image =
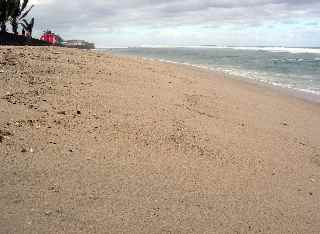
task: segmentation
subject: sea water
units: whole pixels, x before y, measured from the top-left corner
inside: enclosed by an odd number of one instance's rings
[[[317,99],[320,99],[320,48],[299,48],[267,47],[227,47],[205,46],[198,46],[196,47],[137,47],[131,48],[107,49],[113,53],[118,54],[139,56],[150,59],[154,59],[167,62],[186,64],[212,70],[222,71],[232,75],[265,83],[275,86],[299,91],[313,96]]]

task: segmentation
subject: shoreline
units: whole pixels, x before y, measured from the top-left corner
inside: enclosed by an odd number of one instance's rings
[[[226,79],[231,79],[240,81],[252,84],[269,89],[280,92],[288,96],[297,98],[305,100],[313,103],[320,104],[320,95],[305,91],[300,90],[298,89],[294,89],[282,86],[278,86],[264,81],[254,79],[244,76],[229,74],[229,73],[225,71],[199,65],[190,64],[186,63],[181,63],[167,60],[163,60],[151,59],[151,61],[157,61],[166,63],[170,63],[179,65],[183,65],[188,67],[192,67],[198,69],[206,70],[213,73],[213,75],[215,74],[219,74],[219,73],[223,74]],[[148,58],[144,58],[147,59],[148,61]]]
[[[265,81],[258,80],[243,76],[230,74],[227,71],[219,70],[205,66],[195,64],[187,63],[182,63],[169,60],[151,58],[140,56],[121,54],[113,53],[111,49],[111,51],[105,51],[107,52],[99,51],[94,52],[101,53],[109,53],[115,56],[131,58],[138,59],[143,59],[149,61],[153,61],[168,64],[173,64],[179,66],[184,66],[188,69],[189,68],[201,70],[206,71],[214,75],[218,74],[223,75],[225,79],[229,79],[236,80],[247,83],[256,85],[257,86],[269,89],[283,94],[287,96],[295,98],[316,104],[320,104],[320,95],[307,91],[303,91],[299,89],[295,89],[282,86],[275,85],[268,82],[263,82]]]
[[[167,233],[320,233],[320,150],[319,139],[320,105],[297,98],[293,98],[274,90],[239,80],[224,78],[224,74],[178,65],[145,60],[141,58],[131,58],[74,49],[47,47],[0,47],[0,226],[3,233],[106,233]]]

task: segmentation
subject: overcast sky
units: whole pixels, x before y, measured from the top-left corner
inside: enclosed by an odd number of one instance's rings
[[[65,39],[85,39],[96,43],[97,47],[131,46],[144,45],[199,45],[206,44],[229,45],[271,45],[294,46],[320,46],[320,0],[89,0],[30,0],[36,5],[31,14],[36,18],[35,34],[39,36],[43,30],[50,29],[59,34]]]

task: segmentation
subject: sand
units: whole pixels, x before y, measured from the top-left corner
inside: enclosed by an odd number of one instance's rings
[[[52,48],[0,47],[0,233],[320,233],[320,105],[287,95],[279,91],[224,77],[223,73],[215,73],[190,67],[144,60],[140,58],[128,58],[73,49]]]

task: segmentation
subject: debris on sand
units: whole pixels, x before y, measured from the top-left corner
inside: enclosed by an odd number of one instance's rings
[[[21,233],[31,230],[48,230],[52,233],[66,233],[72,227],[75,233],[104,233],[108,226],[110,232],[174,232],[214,233],[249,232],[282,232],[311,233],[316,229],[320,204],[316,203],[320,193],[319,178],[320,162],[319,133],[320,112],[319,105],[302,101],[259,87],[224,77],[218,73],[139,59],[123,58],[102,54],[100,60],[96,59],[96,52],[59,48],[14,47],[11,52],[16,56],[19,65],[15,67],[0,66],[6,73],[0,74],[0,203],[5,206],[0,216],[9,215],[9,221],[2,224],[0,230]],[[128,226],[120,227],[112,223],[122,223],[129,220]],[[299,200],[299,206],[292,215],[291,208],[297,206]],[[0,48],[0,63],[2,55],[6,48]],[[150,65],[155,73],[145,70]],[[112,72],[113,76],[107,77],[108,72]],[[26,57],[19,56],[22,51]]]
[[[10,132],[6,130],[1,130],[0,128],[0,143],[1,143],[6,139],[7,139],[11,136],[13,135],[10,133]]]
[[[13,134],[11,133],[10,132],[6,130],[1,130],[0,128],[0,135],[5,136],[10,136]]]
[[[58,111],[57,114],[62,115],[66,115],[66,111]]]
[[[44,214],[47,216],[51,216],[52,215],[52,211],[48,210],[49,211],[45,211]]]

